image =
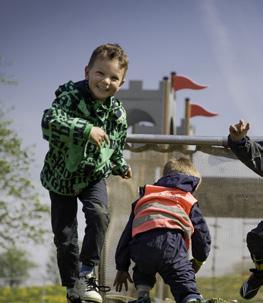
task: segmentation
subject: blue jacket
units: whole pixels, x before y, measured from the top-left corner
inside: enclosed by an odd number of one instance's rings
[[[196,202],[193,206],[189,216],[194,228],[194,232],[191,237],[192,253],[193,257],[199,261],[205,261],[209,255],[211,244],[211,238],[207,223],[206,222],[197,203]],[[129,245],[132,239],[132,226],[134,215],[134,209],[136,204],[139,199],[137,199],[132,205],[132,210],[129,219],[123,232],[120,238],[115,255],[116,269],[122,271],[128,271],[130,264],[130,260]],[[162,186],[167,187],[175,187],[184,191],[192,193],[198,185],[199,179],[193,176],[188,176],[180,173],[176,173],[171,175],[160,178],[154,185]],[[140,198],[144,193],[144,187],[140,187]]]

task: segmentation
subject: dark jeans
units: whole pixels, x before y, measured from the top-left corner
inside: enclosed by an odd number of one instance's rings
[[[54,240],[57,250],[57,258],[62,284],[64,286],[73,286],[79,273],[79,261],[85,264],[94,266],[98,264],[100,259],[100,255],[103,247],[106,232],[109,224],[108,203],[108,198],[106,184],[105,180],[102,180],[88,187],[77,196],[64,196],[50,191],[51,205],[51,218],[52,230],[54,234]],[[78,236],[78,224],[77,220],[78,198],[83,204],[82,210],[85,216],[86,224],[84,237],[80,254],[79,255]]]
[[[248,232],[247,237],[247,245],[250,252],[251,256],[253,260],[254,261],[263,259],[263,221],[260,221],[256,228],[255,228]],[[262,261],[259,263],[263,263]]]
[[[156,281],[156,273],[160,274],[166,284],[168,284],[176,302],[179,303],[183,303],[190,299],[201,299],[201,296],[196,286],[195,275],[191,264],[188,258],[187,250],[182,235],[178,230],[158,229],[154,229],[140,234],[133,239],[130,246],[130,251],[131,257],[135,264],[133,271],[133,278],[135,285],[146,285],[153,287]]]

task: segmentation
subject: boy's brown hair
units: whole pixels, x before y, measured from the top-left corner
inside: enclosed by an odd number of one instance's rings
[[[181,157],[183,158],[175,159],[170,159],[165,165],[163,169],[163,176],[165,176],[174,173],[182,173],[187,175],[196,177],[200,179],[199,183],[200,185],[201,180],[201,176],[199,172],[195,167],[192,162],[192,161],[187,158]]]
[[[108,43],[99,46],[94,50],[91,56],[88,64],[88,68],[92,68],[93,65],[97,58],[101,58],[104,59],[106,58],[111,60],[116,59],[119,61],[120,67],[124,69],[124,77],[126,73],[128,68],[128,57],[127,55],[119,44],[116,44]]]

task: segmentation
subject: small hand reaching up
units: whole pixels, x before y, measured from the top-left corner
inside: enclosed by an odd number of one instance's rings
[[[230,125],[229,130],[230,135],[232,140],[235,141],[239,141],[245,137],[246,137],[248,131],[250,127],[249,123],[245,122],[244,120],[240,120],[239,123]]]

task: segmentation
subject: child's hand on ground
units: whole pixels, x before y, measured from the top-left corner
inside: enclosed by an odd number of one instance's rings
[[[230,124],[229,131],[230,135],[232,140],[235,141],[239,141],[245,137],[246,136],[249,129],[250,128],[249,123],[245,122],[244,120],[240,120],[239,123],[231,125]]]
[[[105,140],[109,145],[110,141],[107,134],[106,134],[102,128],[93,126],[90,133],[90,140],[96,144],[100,149],[101,147],[101,145]]]
[[[117,271],[113,286],[115,286],[117,292],[121,292],[122,291],[122,287],[124,286],[126,291],[128,290],[128,281],[132,283],[134,283],[133,282],[129,273],[130,272],[122,271]]]

